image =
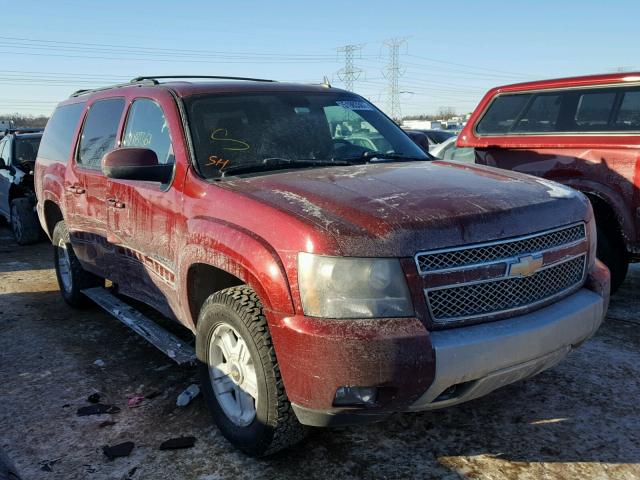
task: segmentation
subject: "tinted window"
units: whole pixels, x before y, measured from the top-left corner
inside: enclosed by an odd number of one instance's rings
[[[587,93],[580,95],[575,116],[575,122],[577,126],[586,128],[595,127],[600,129],[604,127],[608,124],[609,118],[615,101],[616,93],[612,92],[605,92],[603,93]]]
[[[14,150],[15,152],[15,158],[13,163],[19,164],[24,163],[30,163],[35,162],[41,138],[39,137],[16,137]]]
[[[480,121],[476,129],[479,134],[497,134],[509,132],[513,126],[520,113],[531,97],[531,94],[519,94],[515,95],[504,95],[496,97],[485,114]]]
[[[74,142],[74,136],[80,117],[85,106],[84,102],[62,106],[57,108],[48,122],[44,133],[38,155],[44,158],[61,162],[67,162]]]
[[[512,130],[518,132],[547,132],[554,131],[560,110],[561,100],[561,95],[550,95],[546,94],[536,96],[519,120],[516,126]]]
[[[584,89],[569,89],[560,91],[529,94],[509,94],[496,97],[490,105],[476,127],[477,134],[492,134],[497,135],[515,133],[557,133],[622,132],[632,130],[640,130],[640,86],[631,87],[607,87]]]
[[[175,160],[168,125],[166,119],[159,105],[150,99],[139,99],[134,102],[130,110],[128,117],[122,144],[128,147],[138,147],[151,149],[156,153],[159,163],[164,164],[173,164]]]
[[[625,92],[619,109],[615,123],[616,127],[622,129],[632,129],[636,130],[640,129],[640,91],[630,91]]]
[[[91,168],[100,168],[101,160],[104,155],[115,147],[117,131],[120,120],[124,107],[124,100],[120,98],[97,101],[90,108],[83,129],[80,141],[78,163]]]

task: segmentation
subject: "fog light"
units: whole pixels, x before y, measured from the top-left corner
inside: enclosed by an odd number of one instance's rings
[[[336,406],[372,406],[376,405],[377,387],[366,387],[342,386],[337,389],[333,405]]]

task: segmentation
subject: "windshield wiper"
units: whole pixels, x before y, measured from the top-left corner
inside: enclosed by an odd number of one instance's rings
[[[414,156],[406,156],[401,154],[391,153],[387,153],[379,151],[365,151],[359,156],[354,157],[342,158],[340,160],[351,162],[363,161],[368,162],[379,160],[383,161],[388,160],[392,160],[405,161],[409,160],[413,161],[416,160],[420,161],[425,160],[431,160],[435,158],[425,153],[426,157],[425,158]]]
[[[292,159],[280,157],[268,157],[259,162],[241,165],[231,166],[223,169],[221,173],[221,177],[225,177],[242,173],[249,173],[273,170],[278,169],[289,168],[333,166],[342,166],[351,165],[351,162],[344,160],[326,160],[304,159]]]

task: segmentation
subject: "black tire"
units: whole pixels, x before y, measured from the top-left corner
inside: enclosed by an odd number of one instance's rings
[[[206,402],[214,421],[224,436],[235,446],[251,456],[265,456],[284,449],[302,440],[307,432],[307,428],[300,424],[292,408],[285,391],[263,308],[255,292],[249,286],[237,286],[220,291],[210,296],[204,303],[199,316],[197,328],[196,347],[198,355],[202,389]],[[247,345],[256,374],[258,398],[255,417],[248,426],[240,426],[228,417],[219,402],[214,392],[209,373],[209,344],[216,328],[224,324],[232,326]]]
[[[61,293],[66,303],[75,308],[83,308],[92,304],[88,297],[81,293],[82,290],[94,287],[104,286],[104,279],[101,278],[83,269],[73,250],[70,240],[69,232],[64,221],[60,221],[56,225],[53,232],[52,239],[54,250],[54,261],[57,278]],[[67,278],[71,280],[68,282],[63,279],[63,274],[60,259],[65,255],[64,248],[68,256],[69,272]]]
[[[629,259],[624,242],[616,232],[597,227],[597,257],[609,268],[611,276],[611,294],[615,293],[624,281],[628,270],[629,263]]]
[[[15,239],[19,245],[28,245],[38,242],[42,236],[42,232],[33,204],[31,200],[23,197],[12,200],[11,205],[11,225]]]

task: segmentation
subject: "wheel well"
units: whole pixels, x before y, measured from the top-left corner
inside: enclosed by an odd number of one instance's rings
[[[244,282],[235,276],[221,269],[207,264],[198,263],[191,266],[187,274],[187,292],[190,311],[195,324],[203,303],[211,294],[224,289],[244,284]]]
[[[63,216],[61,211],[57,204],[49,200],[45,201],[44,208],[44,213],[46,225],[46,232],[51,239],[55,226],[58,222],[63,220]]]
[[[585,194],[591,203],[594,212],[594,216],[597,224],[604,227],[607,231],[613,231],[621,242],[626,245],[624,238],[622,227],[614,210],[605,200],[595,195],[586,193]]]

